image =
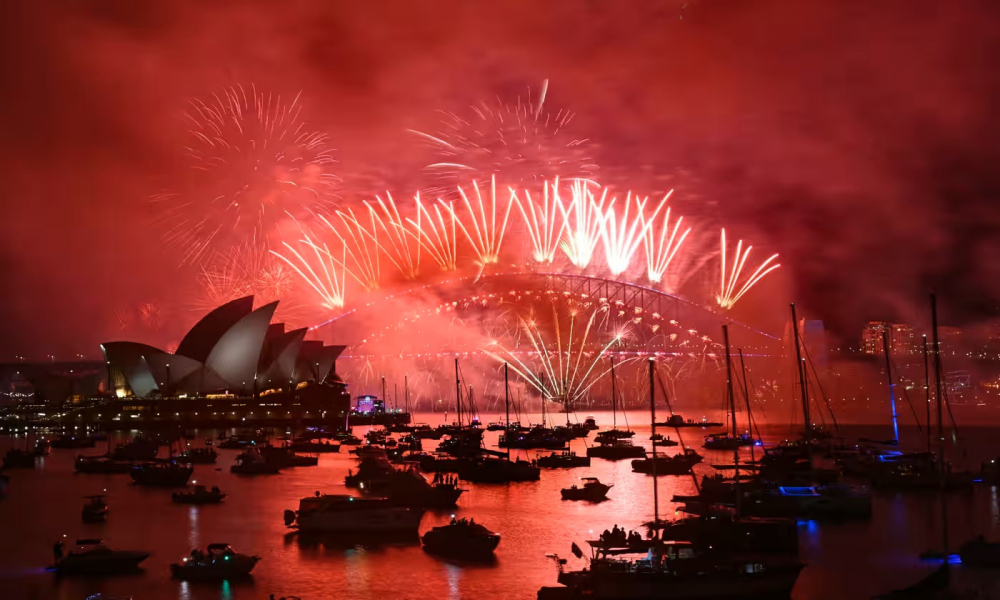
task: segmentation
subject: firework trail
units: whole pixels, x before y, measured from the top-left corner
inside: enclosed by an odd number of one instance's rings
[[[156,304],[149,302],[139,304],[138,311],[140,319],[146,329],[154,332],[160,329],[160,325],[161,310]]]
[[[652,283],[661,283],[672,262],[691,230],[690,226],[678,237],[683,221],[683,217],[679,217],[673,224],[673,229],[671,229],[671,209],[669,206],[664,214],[658,237],[652,225],[655,221],[655,215],[649,219],[646,225],[646,230],[643,241],[646,256],[647,272],[647,278]],[[662,202],[667,203],[672,192],[669,192]]]
[[[546,183],[543,187],[543,192],[540,206],[533,200],[528,190],[523,191],[525,201],[521,201],[519,195],[512,189],[512,199],[517,205],[523,218],[524,223],[532,244],[532,258],[536,263],[551,264],[555,258],[555,254],[567,225],[567,221],[565,217],[566,209],[561,201],[558,177],[552,185]]]
[[[553,320],[555,344],[554,351],[550,351],[536,320],[519,318],[519,322],[525,336],[530,341],[537,364],[535,370],[524,362],[515,351],[505,348],[497,340],[483,352],[501,362],[508,362],[511,369],[542,395],[544,399],[572,404],[581,399],[599,380],[604,373],[599,366],[603,356],[612,345],[621,343],[625,331],[619,331],[595,353],[587,350],[588,341],[598,313],[603,309],[594,310],[588,319],[582,335],[575,337],[577,315],[575,309],[571,312],[567,335],[564,341],[558,313],[553,305]]]
[[[453,206],[442,202],[434,206],[436,221],[422,203],[418,193],[414,200],[417,207],[416,220],[407,218],[407,222],[411,225],[413,231],[408,231],[439,265],[443,271],[453,271],[457,269],[457,233],[455,212]],[[451,216],[450,224],[446,223],[444,215],[441,211],[441,205],[445,206],[445,213]]]
[[[374,212],[368,211],[370,219],[370,229],[360,222],[354,213],[353,208],[346,211],[337,211],[336,215],[339,219],[341,224],[339,228],[325,216],[321,214],[320,219],[326,226],[341,242],[345,255],[350,258],[353,267],[347,267],[346,260],[342,267],[357,281],[368,290],[378,290],[380,279],[380,266],[378,258],[378,251],[379,245],[377,237],[376,222]]]
[[[183,249],[182,262],[200,262],[221,249],[248,242],[266,245],[282,216],[287,212],[299,217],[327,212],[333,205],[336,176],[329,171],[335,162],[325,134],[309,130],[301,119],[298,95],[288,104],[281,97],[236,85],[207,101],[193,100],[184,116],[192,140],[184,150],[193,174],[184,191],[170,191],[152,196],[164,228],[163,241]]]
[[[301,316],[298,312],[298,306],[292,297],[295,291],[295,274],[289,266],[269,252],[249,244],[231,248],[226,253],[218,255],[209,266],[203,266],[197,277],[199,293],[193,297],[192,308],[199,312],[208,311],[235,299],[253,295],[258,306],[280,300],[279,312],[282,319],[291,320]]]
[[[298,242],[308,249],[303,255],[287,242],[283,242],[283,246],[294,259],[272,250],[271,253],[282,260],[292,268],[316,293],[320,297],[322,307],[329,309],[338,309],[343,307],[345,299],[346,267],[346,249],[345,247],[343,259],[336,259],[325,244],[321,245],[313,242],[308,235],[303,232],[303,239]],[[340,268],[339,277],[337,272],[338,264]]]
[[[473,182],[476,202],[474,207],[463,187],[458,187],[459,194],[463,200],[468,213],[472,232],[456,214],[453,205],[445,204],[443,200],[439,199],[439,203],[446,207],[476,253],[478,259],[478,263],[481,268],[498,262],[500,250],[509,220],[514,194],[513,190],[503,213],[501,222],[498,223],[496,191],[496,179],[491,177],[489,209],[485,205],[480,188],[477,182]]]
[[[722,309],[731,309],[741,297],[745,294],[766,275],[781,265],[776,263],[770,264],[778,257],[778,253],[771,256],[758,266],[756,270],[747,278],[741,280],[744,267],[753,247],[748,245],[744,252],[743,247],[743,240],[738,241],[731,269],[727,272],[726,258],[727,246],[725,229],[721,230],[721,274],[719,291],[715,297],[716,302]]]
[[[634,203],[636,207],[635,215],[631,215],[630,211],[633,204],[633,197],[630,191],[626,198],[620,220],[615,208],[616,198],[612,198],[603,217],[600,221],[601,225],[600,230],[606,257],[606,263],[612,275],[617,276],[625,272],[628,268],[632,258],[641,242],[645,239],[651,223],[655,219],[667,200],[663,199],[651,216],[648,223],[643,215],[648,199],[635,197]]]
[[[553,115],[544,111],[547,79],[537,102],[517,100],[515,104],[506,104],[499,101],[472,106],[467,118],[453,113],[445,113],[441,129],[432,133],[410,130],[435,151],[440,160],[427,166],[426,170],[435,175],[441,187],[427,192],[444,194],[453,190],[453,186],[461,180],[475,179],[483,181],[498,174],[504,182],[519,183],[543,182],[557,177],[590,179],[598,168],[586,151],[587,139],[574,139],[564,131],[575,115],[563,109]]]
[[[419,240],[411,247],[410,237],[414,237],[409,230],[407,223],[402,219],[391,194],[386,193],[387,201],[383,201],[380,196],[376,196],[378,211],[372,203],[365,202],[373,220],[378,224],[384,234],[383,238],[387,242],[380,244],[387,257],[407,280],[416,279],[419,274],[420,264],[420,245]]]
[[[594,252],[599,241],[607,190],[602,191],[600,202],[595,201],[593,192],[589,188],[586,182],[577,179],[571,186],[572,199],[568,209],[563,209],[563,217],[566,221],[565,230],[565,236],[560,246],[573,265],[582,269],[587,267],[592,259]]]

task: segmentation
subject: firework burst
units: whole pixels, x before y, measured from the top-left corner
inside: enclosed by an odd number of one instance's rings
[[[616,198],[612,198],[603,217],[600,221],[600,231],[606,258],[606,263],[612,275],[617,276],[626,271],[640,243],[645,239],[651,223],[665,204],[666,198],[658,205],[648,222],[644,216],[645,205],[649,199],[634,197],[628,192],[621,215],[615,210]],[[634,203],[635,213],[630,212]]]
[[[407,280],[416,279],[419,274],[420,266],[420,244],[418,238],[410,232],[408,223],[403,220],[391,195],[387,193],[385,202],[380,196],[376,196],[378,210],[373,203],[365,203],[373,220],[377,223],[384,234],[383,238],[384,242],[380,244],[387,257]]]
[[[446,112],[440,130],[430,133],[410,130],[435,151],[439,159],[425,168],[435,176],[440,188],[428,192],[450,192],[460,180],[476,179],[484,181],[498,174],[505,183],[538,183],[558,177],[590,179],[598,168],[585,149],[589,140],[572,137],[565,132],[575,115],[564,109],[552,114],[543,110],[548,86],[546,80],[538,100],[524,102],[519,99],[513,105],[499,102],[476,104],[466,116]]]
[[[283,245],[287,251],[288,256],[272,250],[271,253],[283,261],[296,272],[303,281],[319,296],[322,306],[327,309],[338,309],[344,307],[345,295],[346,271],[344,266],[346,262],[346,247],[342,259],[335,258],[326,245],[313,242],[307,234],[303,233],[303,239],[298,242],[304,247],[304,254],[285,241]]]
[[[323,213],[332,208],[337,177],[330,172],[335,162],[325,134],[309,130],[302,120],[298,95],[289,103],[277,96],[236,85],[207,101],[193,100],[185,116],[191,140],[185,151],[193,174],[183,191],[171,191],[152,196],[164,228],[163,238],[166,243],[180,247],[183,252],[183,262],[200,262],[222,249],[245,243],[266,244],[285,213],[290,213],[299,218]]]
[[[447,208],[477,255],[478,263],[481,268],[499,261],[499,255],[514,201],[512,191],[505,210],[502,209],[502,219],[498,219],[495,176],[491,180],[489,195],[489,208],[484,201],[478,182],[472,182],[475,195],[475,203],[471,202],[463,187],[458,188],[459,193],[464,202],[468,214],[469,228],[456,214],[452,204],[446,204],[440,198],[438,202]]]
[[[324,215],[319,218],[341,243],[346,261],[341,266],[359,283],[368,290],[378,290],[380,279],[379,246],[378,242],[375,216],[372,211],[368,211],[369,223],[362,223],[355,215],[353,208],[335,213],[341,223],[339,227]],[[351,266],[347,267],[346,258],[350,259]]]
[[[560,246],[572,264],[580,268],[585,268],[590,264],[595,250],[599,242],[607,190],[602,191],[600,201],[596,201],[592,191],[586,182],[578,180],[571,183],[571,200],[569,208],[563,210],[563,217],[566,221],[564,238]]]
[[[457,269],[457,221],[453,205],[439,201],[438,205],[434,205],[434,218],[422,203],[419,194],[415,198],[416,208],[416,220],[406,219],[412,228],[411,234],[416,238],[418,242],[432,257],[444,271],[453,271]],[[450,223],[446,223],[445,214],[450,215]],[[444,214],[440,209],[444,206]]]
[[[651,283],[661,283],[671,264],[691,230],[690,226],[681,233],[683,217],[678,217],[671,229],[671,208],[667,207],[657,235],[657,231],[652,226],[656,220],[655,215],[647,221],[643,243],[646,257],[647,277]],[[667,202],[672,192],[665,196],[663,203]]]
[[[554,261],[555,255],[567,225],[566,210],[560,196],[558,177],[551,185],[547,183],[543,186],[542,198],[536,203],[527,189],[523,191],[524,201],[520,200],[520,196],[512,189],[512,200],[517,204],[532,245],[532,259],[537,263],[550,264]]]
[[[536,318],[519,318],[520,327],[534,351],[529,354],[534,357],[531,366],[519,357],[517,352],[506,348],[498,341],[494,340],[483,352],[500,362],[507,362],[512,370],[540,393],[544,399],[574,404],[581,399],[598,381],[605,372],[600,366],[602,357],[613,345],[621,343],[627,332],[622,328],[595,352],[589,350],[590,338],[598,313],[607,309],[599,308],[591,312],[581,335],[577,323],[577,309],[570,312],[568,325],[565,330],[555,306],[553,305],[554,348],[550,349],[551,342],[547,341]]]
[[[743,251],[743,241],[739,240],[733,257],[731,269],[727,270],[727,246],[725,229],[721,230],[721,274],[719,291],[715,297],[716,302],[722,309],[730,309],[757,283],[770,272],[778,268],[780,264],[774,263],[779,254],[774,254],[761,263],[749,277],[743,278],[743,271],[753,246],[748,246]]]

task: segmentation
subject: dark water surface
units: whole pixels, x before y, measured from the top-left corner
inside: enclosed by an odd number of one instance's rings
[[[276,476],[241,478],[228,473],[237,450],[221,450],[217,465],[197,465],[192,479],[209,486],[217,485],[229,494],[223,504],[201,507],[171,504],[169,490],[134,487],[126,475],[83,475],[73,472],[76,453],[101,453],[96,450],[54,450],[36,470],[12,470],[8,496],[0,501],[0,598],[81,599],[98,592],[147,600],[257,598],[292,594],[310,600],[330,598],[533,598],[542,585],[555,585],[556,565],[547,552],[569,557],[569,568],[583,566],[569,552],[574,540],[586,550],[585,539],[615,524],[633,529],[653,517],[652,478],[631,472],[630,461],[593,460],[590,468],[543,470],[540,482],[499,485],[466,485],[457,510],[425,514],[420,533],[448,521],[450,514],[473,518],[502,535],[495,564],[479,565],[445,561],[423,553],[417,540],[374,547],[307,543],[283,526],[282,510],[297,508],[299,498],[315,493],[354,493],[343,486],[343,477],[356,464],[349,453],[320,455],[319,467],[289,469]],[[861,598],[912,582],[935,567],[917,560],[917,553],[940,544],[939,505],[935,494],[877,494],[871,521],[840,523],[800,522],[801,558],[806,565],[792,597],[799,599]],[[65,534],[68,540],[98,536],[113,548],[152,551],[142,574],[101,580],[57,579],[43,568],[51,562],[51,545]],[[182,583],[171,579],[168,568],[195,548],[219,542],[229,543],[239,552],[263,556],[251,582],[215,585]],[[980,486],[971,491],[949,495],[952,546],[979,532],[997,540],[1000,515],[996,487]],[[1000,428],[965,429],[958,460],[971,466],[1000,454]],[[602,504],[561,501],[559,491],[586,475],[615,485]],[[84,496],[106,490],[111,514],[106,524],[85,525],[79,518]],[[677,505],[668,502],[674,493],[695,493],[691,477],[661,477],[660,481],[661,515],[672,515]],[[707,456],[697,473],[711,473],[710,463],[731,462],[732,453],[701,450],[701,429],[682,430],[684,439]],[[634,412],[629,419],[638,441],[648,444],[648,415]],[[887,437],[887,428],[848,428],[847,434]],[[918,448],[924,437],[915,431],[903,431],[904,441]],[[788,428],[765,431],[765,440],[781,439]],[[487,445],[494,448],[499,432],[486,433]],[[602,428],[610,424],[610,414],[596,414]],[[200,430],[195,445],[217,432]],[[425,415],[423,422],[440,423],[441,415]],[[579,452],[585,452],[583,440],[571,444]]]

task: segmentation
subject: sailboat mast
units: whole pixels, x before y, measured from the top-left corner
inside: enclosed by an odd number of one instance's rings
[[[616,429],[616,386],[615,381],[614,360],[613,356],[610,357],[611,365],[612,395],[613,426],[613,429]]]
[[[648,359],[649,373],[650,404],[651,418],[652,465],[652,467],[654,506],[654,523],[657,527],[659,523],[658,508],[657,458],[656,453],[656,441],[655,437],[656,429],[655,396],[654,373],[655,365],[654,358]]]
[[[741,516],[741,501],[739,459],[739,447],[737,433],[734,392],[732,381],[732,374],[731,355],[729,341],[728,326],[723,324],[723,334],[726,356],[726,375],[727,395],[732,418],[733,441],[734,447],[734,466],[735,472],[734,479],[734,483],[736,495],[736,500],[735,504],[737,517]]]
[[[383,375],[381,379],[382,395],[383,407],[386,408],[388,401],[386,389],[386,383],[385,378]]]
[[[927,336],[923,334],[923,349],[925,373],[926,418],[927,452],[929,455],[932,451],[931,413],[930,373],[929,370],[929,353],[927,340]]]
[[[738,350],[740,361],[743,384],[743,390],[746,406],[747,413],[748,429],[751,439],[751,461],[755,461],[754,452],[755,443],[753,440],[753,421],[751,415],[751,410],[745,364],[741,347]]]
[[[460,428],[462,423],[461,416],[461,387],[459,375],[459,361],[457,357],[455,360],[456,394],[456,399],[457,411],[458,425]]]
[[[506,427],[505,435],[507,443],[505,444],[506,450],[506,457],[509,462],[510,459],[510,445],[511,441],[510,436],[511,436],[510,421],[510,403],[508,377],[508,363],[504,362],[505,397]]]
[[[796,360],[796,371],[800,386],[802,407],[806,434],[811,432],[812,426],[810,416],[808,395],[806,387],[804,367],[802,361],[800,342],[797,317],[794,303],[790,303],[791,311]]]
[[[945,491],[945,445],[943,431],[941,367],[936,304],[936,294],[930,294],[932,317],[932,326],[934,353],[936,396],[937,394],[937,416],[939,473],[942,529],[942,550],[945,568],[947,568],[949,555],[948,546],[947,505]]]
[[[410,410],[408,390],[408,375],[404,374],[404,397],[405,409],[408,415],[410,415]]]
[[[891,407],[893,424],[894,440],[898,446],[899,440],[898,419],[891,368],[891,358],[887,327],[883,327],[882,334],[883,347],[886,361],[886,371]]]

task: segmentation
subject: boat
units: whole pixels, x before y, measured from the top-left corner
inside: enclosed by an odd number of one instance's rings
[[[698,421],[694,421],[690,419],[686,420],[680,415],[673,414],[664,422],[659,422],[655,424],[658,427],[670,427],[674,428],[687,427],[698,427],[703,428],[716,427],[720,427],[724,426],[724,423],[718,422],[711,422],[705,417]]]
[[[760,516],[785,517],[816,519],[828,518],[845,519],[870,518],[872,513],[871,495],[863,488],[841,485],[825,485],[823,486],[781,486],[771,487],[745,495],[743,499],[743,508],[747,514]]]
[[[487,425],[486,431],[503,431],[507,430],[507,425],[503,423],[491,422]]]
[[[106,521],[108,514],[108,507],[105,501],[105,495],[92,495],[84,497],[89,501],[82,507],[82,521],[85,523],[101,523]]]
[[[472,560],[487,560],[493,558],[494,552],[501,540],[501,536],[491,531],[481,524],[475,523],[474,519],[452,519],[448,525],[436,527],[425,533],[421,538],[424,548],[427,552],[441,556]]]
[[[399,439],[398,450],[402,452],[418,452],[423,449],[421,440],[410,434],[403,436]]]
[[[419,425],[414,428],[412,435],[419,439],[425,439],[440,440],[444,435],[448,433],[448,428],[441,426],[432,429],[429,425]]]
[[[628,439],[634,437],[634,432],[630,430],[612,429],[608,429],[598,433],[594,440],[598,443],[603,443],[607,441],[622,439]]]
[[[35,468],[36,456],[34,452],[16,449],[9,449],[3,459],[3,468],[8,469],[31,469]]]
[[[213,486],[210,490],[203,485],[194,485],[191,491],[175,492],[172,495],[172,502],[182,504],[193,504],[197,505],[221,503],[227,494],[223,493],[217,486]]]
[[[353,435],[349,432],[339,432],[329,437],[342,445],[354,446],[359,445],[363,442],[361,439]]]
[[[72,436],[62,435],[50,441],[50,446],[55,449],[74,449],[93,448],[97,442],[93,436]]]
[[[381,491],[387,488],[395,471],[383,452],[379,455],[374,455],[363,458],[359,463],[356,473],[350,470],[344,481],[346,487],[357,488],[371,492]]]
[[[118,460],[113,458],[108,455],[78,455],[75,460],[74,467],[77,472],[92,474],[123,474],[130,473],[135,466],[141,463],[131,460]]]
[[[570,450],[565,450],[561,452],[553,452],[547,455],[536,457],[536,464],[542,468],[560,468],[589,467],[591,463],[589,456],[581,456]]]
[[[409,463],[405,468],[395,469],[390,476],[387,484],[384,489],[384,494],[393,504],[428,509],[445,509],[455,507],[460,496],[465,490],[458,487],[457,477],[445,477],[435,476],[433,482],[428,482],[416,463]]]
[[[632,461],[631,465],[634,472],[653,474],[655,462],[655,472],[659,475],[681,475],[690,473],[693,466],[701,462],[704,458],[691,448],[686,448],[683,452],[672,456],[665,456],[647,457]]]
[[[187,464],[215,464],[218,454],[213,447],[204,447],[202,448],[194,448],[181,453],[176,457],[176,461]]]
[[[57,543],[55,550],[55,563],[49,568],[59,575],[108,575],[122,573],[134,572],[139,570],[139,566],[150,554],[145,552],[113,550],[109,548],[100,539],[82,539],[76,541],[76,548],[66,555],[62,556],[62,542]]]
[[[672,440],[669,436],[665,437],[658,433],[653,435],[649,438],[654,446],[663,447],[671,447],[679,445],[677,441]]]
[[[560,450],[564,449],[566,444],[566,438],[556,435],[554,430],[539,426],[535,426],[526,432],[514,431],[507,431],[499,437],[498,447],[504,448],[508,447],[518,449],[537,449]]]
[[[582,487],[575,485],[561,490],[561,495],[563,500],[584,500],[592,502],[598,502],[606,499],[607,492],[614,486],[601,483],[597,477],[585,477],[580,479],[585,483]]]
[[[265,475],[276,474],[280,472],[280,467],[273,463],[267,461],[256,447],[249,447],[236,457],[235,464],[231,466],[230,473],[241,475]]]
[[[728,433],[718,433],[705,436],[703,446],[708,449],[719,450],[731,450],[742,447],[760,445],[760,443],[753,439],[750,435],[746,433],[735,435]]]
[[[328,440],[324,442],[303,440],[299,439],[288,444],[288,448],[295,452],[310,453],[314,454],[323,453],[339,453],[342,445],[338,443],[332,443]]]
[[[297,511],[288,510],[284,511],[284,521],[286,526],[307,533],[345,534],[398,533],[416,533],[425,509],[397,505],[384,498],[360,498],[344,495],[321,495],[317,492],[316,496],[301,498]]]
[[[111,458],[118,460],[150,460],[155,459],[159,449],[159,441],[142,436],[138,436],[128,442],[117,444],[110,454]]]
[[[650,547],[638,550],[627,547],[618,547],[605,541],[590,541],[594,553],[587,568],[580,571],[564,571],[559,573],[558,582],[580,596],[596,599],[643,599],[682,600],[757,597],[780,598],[789,596],[804,566],[795,562],[771,560],[756,557],[742,559],[737,556],[721,557],[697,551],[691,543],[672,541],[656,543]]]
[[[267,462],[276,466],[280,469],[294,467],[318,466],[318,457],[298,455],[289,446],[280,446],[264,445],[259,447],[259,451]]]
[[[224,449],[243,449],[249,446],[253,446],[267,444],[270,438],[270,432],[261,428],[256,430],[247,430],[239,432],[236,435],[228,436],[224,433],[220,433],[218,437],[219,441],[217,447]]]
[[[32,451],[31,451],[34,456],[40,458],[48,456],[50,453],[51,446],[49,442],[44,439],[35,441]]]
[[[476,483],[501,483],[531,481],[538,481],[540,477],[540,469],[533,463],[519,459],[512,461],[506,458],[498,457],[483,456],[465,461],[459,465],[458,474],[460,479]]]
[[[181,487],[186,486],[189,479],[193,473],[193,466],[172,462],[157,463],[146,463],[135,467],[130,471],[130,476],[135,484],[144,486],[161,487]]]
[[[199,549],[193,550],[189,556],[184,558],[181,563],[175,563],[170,566],[171,573],[174,578],[182,580],[207,581],[217,581],[243,578],[248,577],[255,566],[262,558],[258,556],[245,555],[235,552],[227,543],[210,544],[204,552]]]
[[[993,568],[1000,567],[1000,543],[986,541],[985,537],[980,535],[959,547],[958,554],[961,560],[963,567],[989,567]]]
[[[584,421],[583,425],[588,431],[592,431],[600,429],[597,424],[595,417],[591,416],[587,416]]]
[[[406,456],[404,460],[417,462],[420,466],[421,470],[428,473],[439,472],[457,472],[461,463],[466,459],[460,459],[443,454],[420,452],[422,453],[411,454]]]
[[[645,457],[646,452],[643,447],[633,445],[629,439],[614,439],[596,446],[589,447],[587,450],[587,456],[612,460],[620,460],[624,459]]]

